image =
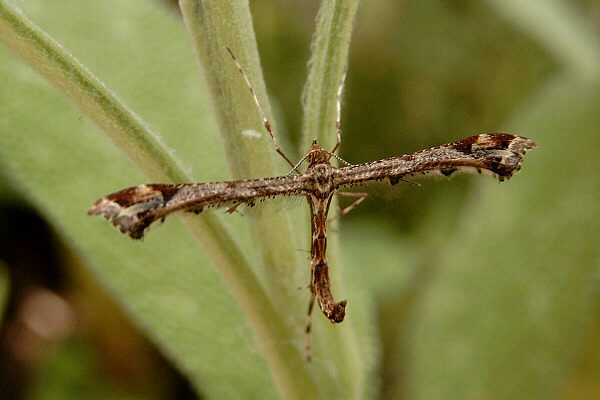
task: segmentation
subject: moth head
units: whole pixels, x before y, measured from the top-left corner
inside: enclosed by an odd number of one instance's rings
[[[314,139],[307,157],[308,162],[310,167],[311,166],[316,164],[327,163],[328,165],[331,155],[328,151],[324,149],[319,146],[316,139]]]

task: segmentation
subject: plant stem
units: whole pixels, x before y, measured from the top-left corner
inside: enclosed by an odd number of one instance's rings
[[[190,182],[189,178],[168,150],[143,120],[132,111],[96,77],[66,50],[19,11],[5,2],[0,0],[0,39],[16,54],[22,58],[64,94],[99,126],[114,142],[154,182]],[[304,393],[309,399],[313,393],[308,379],[302,374],[302,370],[306,371],[300,350],[288,345],[292,334],[287,326],[282,322],[248,261],[222,223],[215,215],[203,215],[183,218],[193,234],[202,245],[224,277],[255,331],[265,354],[273,354],[274,364],[280,371],[278,385],[287,398],[298,398]],[[293,371],[297,375],[289,378]]]
[[[258,53],[248,4],[244,1],[201,0],[180,0],[180,7],[196,54],[210,89],[228,164],[234,177],[241,179],[280,175],[285,164],[276,153],[247,87],[226,48],[231,48],[249,79],[267,117],[274,126],[259,63]],[[295,246],[297,242],[289,215],[267,210],[262,211],[259,217],[249,216],[249,224],[254,241],[263,261],[263,282],[269,293],[277,310],[270,314],[251,305],[250,299],[242,299],[242,293],[235,293],[238,288],[231,286],[235,296],[242,304],[245,314],[263,350],[275,382],[282,396],[286,398],[315,398],[318,389],[301,351],[300,341],[304,317],[300,311],[305,309],[305,300],[301,292],[289,289],[299,285],[299,271],[306,267],[299,260]],[[290,309],[299,311],[291,314]],[[243,305],[246,301],[250,302],[248,306]]]
[[[337,139],[335,127],[337,116],[336,94],[347,66],[350,41],[356,12],[359,4],[359,0],[339,1],[323,0],[318,14],[316,31],[313,38],[309,72],[303,95],[304,113],[302,139],[303,148],[308,148],[313,139],[316,139],[323,148],[332,149]],[[365,369],[358,350],[359,346],[355,330],[350,321],[345,321],[343,327],[328,330],[328,341],[331,345],[330,353],[336,363],[345,398],[361,398],[365,392]],[[339,261],[339,241],[337,235],[328,235],[328,257],[334,292],[341,293],[341,277]],[[332,202],[332,209],[336,208]]]
[[[229,168],[235,179],[247,179],[283,175],[291,169],[274,150],[271,140],[263,124],[248,88],[226,48],[231,48],[249,79],[267,117],[274,128],[276,124],[272,117],[260,66],[250,13],[246,1],[180,1],[181,8],[193,46],[209,87],[220,128],[220,134]],[[263,284],[273,298],[286,309],[300,310],[305,308],[305,297],[296,291],[290,291],[289,287],[296,287],[308,280],[305,273],[306,269],[296,250],[298,229],[294,228],[290,214],[279,212],[265,205],[258,216],[250,212],[247,216],[255,246],[262,260],[255,270],[262,278]],[[299,312],[292,315],[292,324],[299,327],[303,324],[303,316]]]

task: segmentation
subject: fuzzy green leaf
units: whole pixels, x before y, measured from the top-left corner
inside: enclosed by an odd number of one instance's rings
[[[545,399],[559,393],[565,376],[573,366],[573,356],[580,348],[581,333],[592,324],[595,313],[589,312],[597,301],[600,218],[597,208],[589,208],[600,196],[600,185],[597,174],[600,164],[597,154],[600,136],[588,134],[600,125],[600,91],[597,84],[575,80],[568,76],[562,76],[540,91],[509,126],[518,128],[518,132],[536,139],[539,148],[528,154],[523,173],[503,185],[482,182],[469,203],[469,208],[452,237],[440,251],[437,260],[437,274],[420,304],[410,342],[412,349],[407,361],[413,366],[410,383],[416,398],[429,399],[458,398],[514,398]]]
[[[1,104],[9,117],[1,121],[0,159],[11,182],[82,255],[123,306],[190,379],[199,392],[213,398],[274,398],[277,390],[287,398],[360,398],[366,390],[358,362],[355,342],[346,340],[337,342],[342,328],[352,332],[352,324],[336,327],[321,319],[315,322],[315,361],[308,366],[302,358],[303,293],[289,290],[302,284],[308,272],[297,251],[291,221],[274,212],[250,220],[252,243],[240,217],[230,216],[226,222],[215,216],[183,218],[206,252],[199,249],[178,222],[169,222],[139,244],[117,234],[109,224],[86,217],[85,212],[97,197],[121,188],[145,182],[142,171],[154,182],[191,181],[181,164],[190,165],[201,181],[228,179],[217,143],[215,123],[206,113],[207,107],[181,24],[154,5],[143,3],[63,4],[49,8],[42,2],[26,12],[77,55],[82,64],[22,13],[0,1],[0,37],[7,46],[36,69],[106,132],[120,152],[62,97],[3,49]],[[211,87],[228,164],[234,176],[243,178],[277,174],[271,144],[265,135],[248,91],[224,48],[224,44],[240,51],[237,55],[245,66],[269,115],[252,37],[240,42],[227,36],[234,20],[238,27],[252,29],[246,3],[205,2],[203,11],[218,12],[207,32],[221,38],[206,52],[199,51],[197,33],[208,14],[198,14],[198,3],[182,1],[186,22],[196,51],[201,57],[205,73]],[[88,71],[92,70],[111,80],[108,84],[127,100],[127,104]],[[164,134],[161,140],[132,109],[138,110]],[[327,359],[340,348],[345,349],[333,369]],[[177,162],[162,140],[184,160]],[[115,45],[124,35],[128,42],[121,47]],[[230,13],[217,14],[223,5]],[[197,136],[198,125],[207,135]],[[212,87],[213,77],[221,79]]]
[[[215,398],[236,398],[242,394],[258,398],[275,398],[276,393],[264,361],[238,304],[209,259],[177,221],[171,221],[148,237],[143,243],[136,243],[117,233],[107,222],[87,217],[86,212],[95,199],[114,190],[148,181],[106,138],[63,98],[3,48],[1,58],[1,99],[3,114],[0,126],[0,157],[12,182],[41,210],[54,227],[88,259],[100,280],[106,283],[122,305],[190,379],[195,387]],[[207,107],[184,29],[175,16],[155,4],[139,1],[134,4],[65,2],[51,7],[41,2],[28,12],[101,76],[110,77],[113,86],[164,133],[164,139],[204,181],[228,178],[220,154],[215,124],[204,111]],[[2,40],[42,72],[111,135],[118,136],[115,140],[151,178],[169,181],[184,178],[171,156],[149,133],[149,129],[58,45],[5,3],[1,3]],[[212,217],[210,222],[199,228],[213,243],[209,253],[217,263],[228,263],[241,278],[240,268],[252,273],[239,250],[223,243],[231,242],[231,236],[218,218]],[[245,243],[247,235],[238,220],[234,223],[237,243]],[[124,34],[128,42],[122,48],[113,44],[121,42]],[[259,291],[253,293],[251,301],[261,296]],[[248,288],[252,281],[241,279]],[[207,134],[198,135],[199,129]]]

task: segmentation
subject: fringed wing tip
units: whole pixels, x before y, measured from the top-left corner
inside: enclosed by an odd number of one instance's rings
[[[443,175],[449,177],[456,172],[467,173],[483,173],[490,174],[501,182],[509,179],[521,169],[523,158],[527,151],[536,147],[535,143],[527,138],[509,134],[499,133],[501,134],[482,134],[474,136],[447,145],[465,156],[464,160],[455,161],[446,168],[439,171]]]
[[[110,195],[106,197],[98,200],[94,204],[88,211],[88,215],[95,216],[100,215],[110,222],[122,233],[126,234],[134,239],[142,239],[145,231],[149,224],[134,213],[130,214],[124,213],[124,208],[117,203],[109,199]]]
[[[483,164],[488,167],[491,172],[495,174],[500,181],[508,180],[521,169],[524,155],[531,149],[536,147],[536,143],[527,138],[509,134],[495,134],[491,135],[478,135],[476,140],[472,147],[473,154],[481,154],[484,158]]]

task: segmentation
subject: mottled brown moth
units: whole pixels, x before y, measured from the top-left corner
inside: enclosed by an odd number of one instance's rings
[[[429,175],[450,176],[461,173],[489,174],[501,181],[507,180],[520,170],[523,157],[528,150],[535,147],[535,143],[526,138],[509,134],[480,134],[451,143],[409,154],[361,164],[347,165],[339,168],[332,165],[331,159],[341,143],[340,124],[340,100],[344,79],[340,84],[337,94],[337,143],[331,151],[324,150],[315,140],[306,156],[297,164],[292,163],[278,146],[271,127],[243,70],[231,51],[227,48],[246,83],[276,150],[292,167],[290,174],[284,176],[247,180],[201,183],[169,184],[145,184],[125,189],[99,199],[89,210],[89,215],[102,215],[123,233],[135,239],[141,239],[148,228],[156,222],[163,222],[167,216],[179,211],[199,213],[210,208],[225,207],[230,211],[243,204],[252,206],[258,200],[283,195],[305,196],[310,206],[312,235],[310,297],[306,327],[306,357],[310,361],[311,353],[310,338],[311,314],[315,299],[325,316],[333,323],[341,323],[345,316],[346,300],[336,302],[331,292],[326,254],[327,238],[327,217],[331,201],[334,195],[359,197],[357,201],[342,211],[343,216],[366,198],[367,193],[341,192],[337,190],[372,181],[384,181],[394,185],[409,178]],[[303,173],[298,169],[304,160],[309,164]]]

